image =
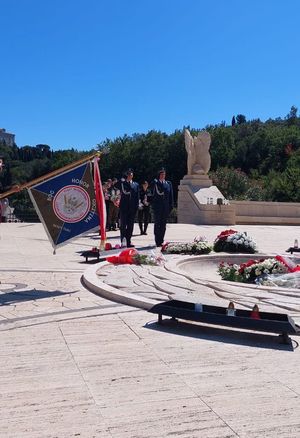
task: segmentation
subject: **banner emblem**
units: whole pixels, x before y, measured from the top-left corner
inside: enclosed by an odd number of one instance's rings
[[[71,185],[62,188],[55,196],[53,200],[53,208],[55,213],[58,218],[65,222],[72,223],[79,222],[86,216],[90,209],[90,198],[85,190],[78,186]]]

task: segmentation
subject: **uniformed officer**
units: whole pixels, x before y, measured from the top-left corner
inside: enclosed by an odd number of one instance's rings
[[[123,243],[125,237],[127,247],[132,247],[135,246],[131,244],[131,239],[133,231],[134,225],[134,221],[136,213],[138,208],[139,202],[139,184],[133,181],[133,173],[132,169],[128,169],[125,173],[124,177],[115,184],[116,188],[120,189],[120,226],[121,242]]]
[[[163,243],[166,229],[166,225],[168,216],[173,207],[173,190],[172,183],[166,180],[166,172],[164,168],[161,168],[158,173],[158,178],[154,179],[151,185],[152,195],[152,204],[154,215],[154,233],[156,246],[160,247]]]
[[[147,229],[150,218],[150,205],[152,197],[152,194],[149,188],[148,189],[149,185],[147,181],[143,181],[140,188],[139,195],[138,219],[140,230],[140,234],[143,235],[147,235]]]

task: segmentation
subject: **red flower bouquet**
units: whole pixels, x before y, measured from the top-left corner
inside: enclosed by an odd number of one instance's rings
[[[164,264],[164,258],[162,255],[157,257],[144,254],[140,254],[136,249],[126,249],[121,251],[119,255],[107,257],[106,260],[107,261],[114,264],[126,264],[145,265],[149,265],[158,266]]]
[[[221,240],[226,240],[229,235],[237,233],[237,231],[235,230],[229,229],[227,230],[226,230],[222,232],[218,235],[216,239]]]
[[[137,257],[138,252],[136,249],[132,248],[127,248],[119,253],[119,254],[120,255],[107,257],[106,260],[107,261],[114,264],[136,264],[135,257],[136,255]]]
[[[215,240],[213,247],[214,251],[217,252],[242,253],[253,253],[257,252],[256,244],[252,238],[248,236],[246,232],[239,232],[235,230],[229,229],[220,233]]]
[[[270,274],[284,274],[288,272],[288,267],[276,258],[270,258],[255,260],[250,260],[246,262],[239,265],[237,264],[227,263],[223,262],[219,264],[218,272],[224,280],[231,281],[251,283],[255,283],[258,278],[262,278]]]

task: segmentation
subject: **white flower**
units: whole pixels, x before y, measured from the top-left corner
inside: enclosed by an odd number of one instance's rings
[[[207,238],[205,236],[201,236],[199,235],[194,238],[194,242],[198,243],[199,242],[207,242]]]

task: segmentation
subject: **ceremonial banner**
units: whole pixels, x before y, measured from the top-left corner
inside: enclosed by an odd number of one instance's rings
[[[28,190],[29,194],[39,217],[44,226],[53,247],[55,248],[65,243],[69,240],[95,228],[99,227],[100,220],[98,212],[90,161],[64,172],[45,181],[32,186]]]

